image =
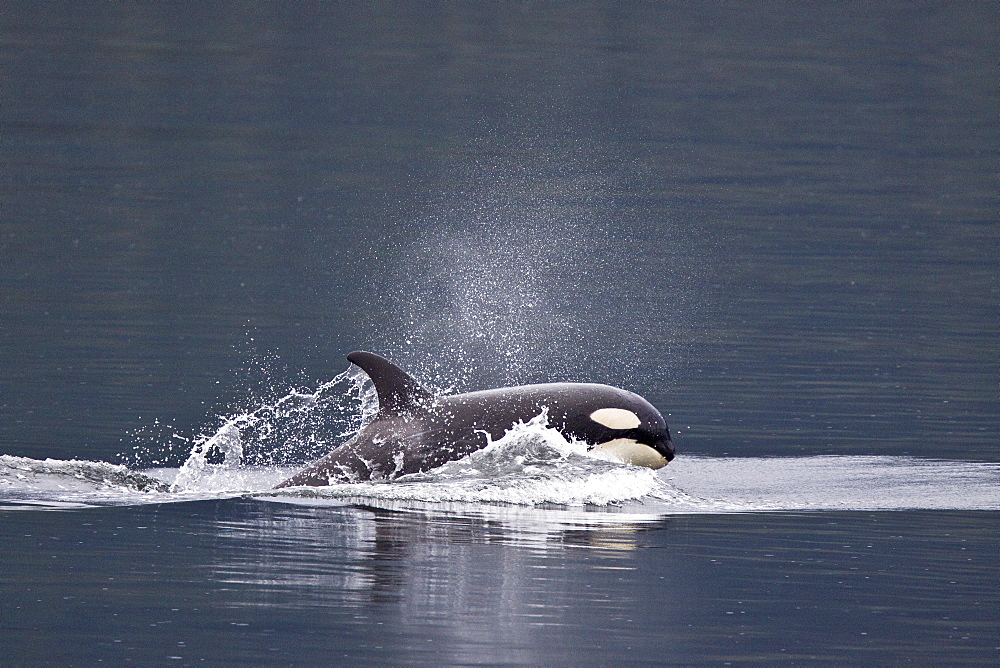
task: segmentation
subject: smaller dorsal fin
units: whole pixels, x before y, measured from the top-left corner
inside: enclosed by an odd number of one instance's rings
[[[380,412],[408,412],[425,408],[434,397],[414,379],[404,371],[381,356],[366,351],[354,351],[347,356],[348,360],[362,369],[374,383],[379,402]]]

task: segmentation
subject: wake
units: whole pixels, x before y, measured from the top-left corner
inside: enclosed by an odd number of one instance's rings
[[[807,457],[732,457],[680,456],[659,472],[593,457],[582,444],[567,441],[555,430],[535,421],[518,427],[484,449],[433,470],[392,480],[317,487],[272,489],[300,467],[244,465],[232,456],[214,464],[197,456],[180,468],[159,468],[136,472],[104,462],[45,460],[0,456],[0,509],[136,505],[238,497],[310,505],[364,505],[474,508],[487,505],[599,510],[654,515],[805,511],[1000,510],[1000,464],[905,457],[829,456]]]
[[[546,426],[544,414],[511,430],[486,448],[427,472],[402,476],[393,480],[277,490],[273,487],[360,430],[377,413],[378,401],[366,375],[348,369],[313,392],[293,391],[274,401],[224,419],[217,428],[193,440],[186,461],[180,467],[136,470],[103,462],[76,460],[37,460],[0,454],[0,510],[135,505],[246,497],[267,501],[313,505],[353,505],[475,512],[487,507],[529,508],[561,510],[582,509],[620,516],[653,518],[679,514],[845,510],[1000,510],[1000,463],[869,456],[766,457],[717,457],[681,455],[660,471],[614,462]]]

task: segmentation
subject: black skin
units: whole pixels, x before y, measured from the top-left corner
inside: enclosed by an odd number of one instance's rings
[[[407,374],[383,358],[371,353],[355,352],[347,358],[362,368],[372,379],[379,397],[380,409],[374,420],[349,440],[278,486],[323,486],[337,483],[397,478],[402,475],[430,470],[483,448],[492,440],[499,440],[516,422],[527,422],[547,409],[548,425],[566,436],[592,445],[627,437],[651,447],[669,461],[675,456],[666,422],[658,411],[639,395],[607,385],[583,383],[554,383],[495,389],[448,396],[432,396]],[[612,429],[591,420],[590,414],[601,408],[623,408],[640,417],[641,425],[631,429]]]

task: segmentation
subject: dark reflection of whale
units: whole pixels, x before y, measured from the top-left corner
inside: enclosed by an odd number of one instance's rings
[[[533,579],[540,569],[547,569],[549,580],[561,571],[551,557],[570,550],[586,550],[582,562],[593,569],[635,570],[634,553],[644,532],[662,530],[667,520],[611,513],[495,507],[469,512],[435,512],[425,509],[367,505],[309,506],[266,504],[252,517],[230,524],[222,536],[228,542],[239,543],[239,549],[224,549],[228,561],[216,565],[216,575],[228,582],[260,586],[261,596],[294,594],[300,605],[309,606],[346,598],[362,602],[420,601],[430,595],[448,609],[469,605],[497,608],[496,614],[537,594],[538,584]],[[482,592],[484,578],[505,589],[505,599],[465,601],[461,598],[474,590]]]

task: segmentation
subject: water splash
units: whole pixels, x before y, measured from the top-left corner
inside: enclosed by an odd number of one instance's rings
[[[435,470],[390,481],[274,490],[274,486],[298,468],[278,466],[214,467],[178,486],[181,469],[155,469],[139,472],[100,462],[39,460],[0,455],[0,509],[29,503],[61,508],[67,504],[126,505],[248,496],[270,501],[314,505],[356,505],[444,512],[479,512],[490,506],[583,510],[646,515],[653,517],[682,514],[840,510],[1000,510],[1000,464],[893,457],[722,458],[681,456],[659,472],[590,457],[580,444],[566,441],[554,430],[531,424],[518,428],[485,449]]]
[[[364,373],[352,366],[312,392],[293,390],[275,401],[266,403],[253,410],[227,417],[215,431],[197,438],[187,459],[181,467],[173,483],[174,491],[217,489],[219,482],[233,480],[232,473],[243,465],[274,466],[292,461],[300,463],[322,455],[355,433],[372,419],[378,407],[374,387]],[[246,457],[248,451],[254,452],[251,460]]]
[[[589,453],[585,443],[567,440],[557,430],[547,427],[544,413],[529,422],[516,424],[504,437],[461,459],[447,463],[431,471],[403,476],[392,481],[349,484],[318,488],[296,488],[281,491],[279,495],[344,499],[348,498],[427,502],[500,503],[530,506],[548,504],[567,506],[612,506],[643,499],[654,492],[668,496],[673,492],[649,469],[624,465]]]
[[[179,491],[204,487],[206,482],[216,477],[218,472],[230,472],[239,467],[243,457],[243,444],[240,430],[235,422],[231,421],[224,424],[215,434],[205,441],[196,445],[186,461],[181,467],[172,487],[173,491]],[[221,452],[224,460],[216,465],[209,461],[209,455],[218,455]]]
[[[411,507],[476,512],[487,506],[590,509],[660,517],[673,514],[815,510],[886,510],[919,509],[1000,510],[1000,464],[891,457],[714,458],[682,455],[660,471],[625,465],[588,452],[584,444],[567,439],[546,425],[544,413],[527,423],[515,425],[506,435],[483,449],[430,471],[393,480],[310,488],[272,489],[299,468],[309,447],[318,446],[324,455],[333,444],[314,438],[320,426],[343,440],[371,420],[378,404],[371,382],[354,366],[311,392],[295,390],[276,400],[226,418],[209,434],[198,439],[182,467],[136,471],[103,462],[40,460],[0,455],[0,509],[89,505],[124,505],[245,496],[290,503],[380,506],[395,509]]]

